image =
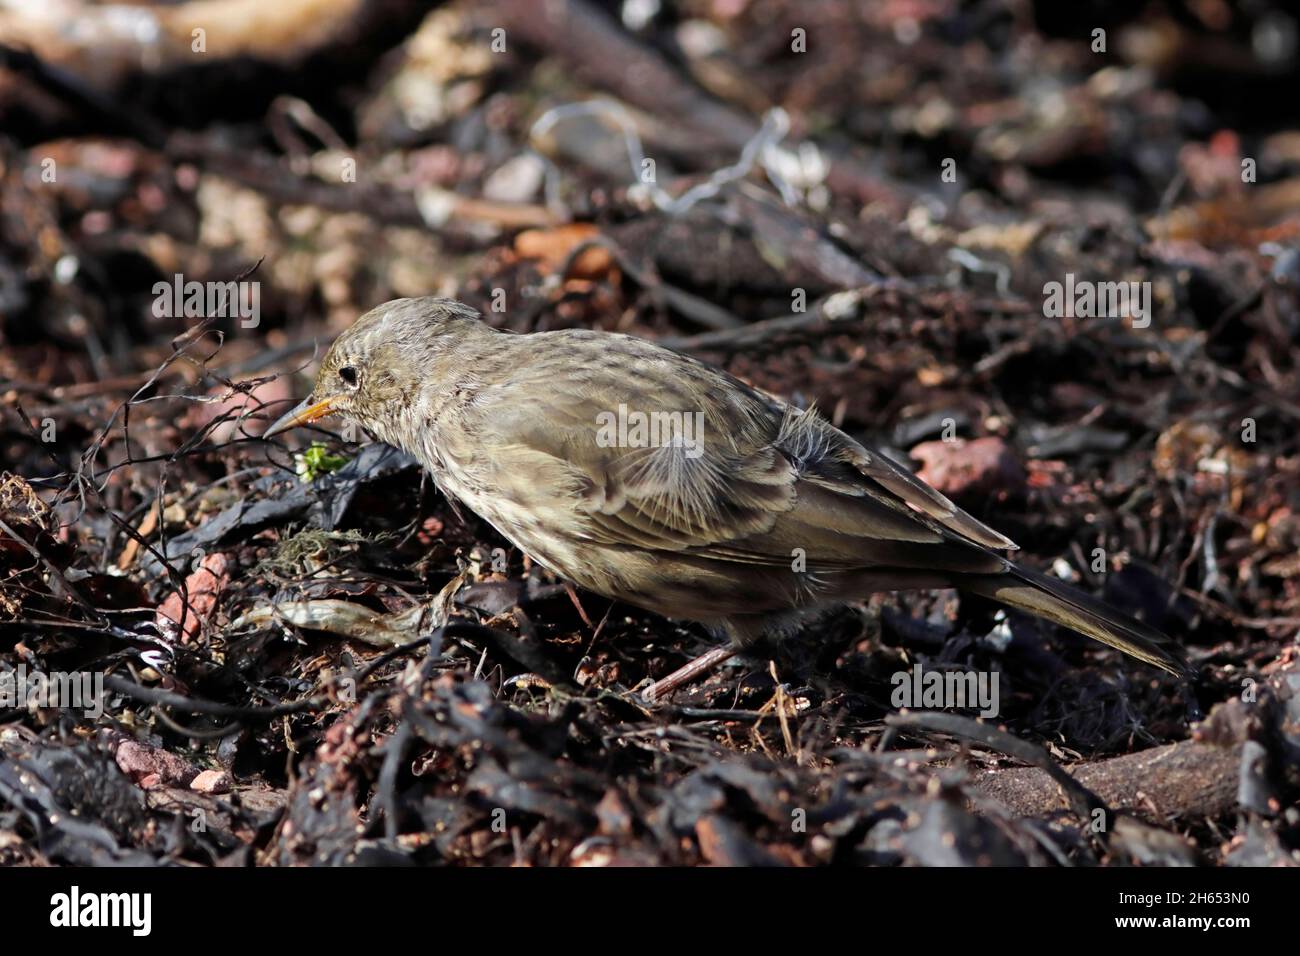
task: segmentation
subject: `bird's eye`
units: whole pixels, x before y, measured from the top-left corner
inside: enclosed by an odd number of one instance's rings
[[[349,388],[356,388],[358,383],[358,373],[354,366],[344,366],[338,369],[339,376]]]

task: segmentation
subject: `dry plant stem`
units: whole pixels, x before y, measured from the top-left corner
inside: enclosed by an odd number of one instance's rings
[[[1168,820],[1211,817],[1230,812],[1235,805],[1242,745],[1223,747],[1192,740],[1183,741],[1070,768],[1070,773],[1115,809],[1131,812],[1162,824]],[[1040,816],[1060,810],[1066,804],[1059,787],[1043,769],[1030,767],[1005,769],[974,778],[975,786],[1019,816]]]
[[[646,688],[642,695],[647,702],[654,703],[660,701],[682,686],[697,680],[721,666],[734,656],[734,649],[729,646],[722,646],[711,650],[700,656]]]

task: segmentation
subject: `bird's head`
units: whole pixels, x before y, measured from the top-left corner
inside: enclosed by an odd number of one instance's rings
[[[268,438],[334,414],[357,423],[393,445],[401,423],[411,418],[427,388],[436,385],[453,362],[450,353],[469,335],[485,329],[476,310],[452,299],[427,297],[390,300],[365,314],[335,340],[322,362],[312,394],[269,427],[263,437]]]

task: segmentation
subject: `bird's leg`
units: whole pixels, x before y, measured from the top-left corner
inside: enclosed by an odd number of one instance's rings
[[[663,678],[653,683],[641,693],[646,702],[654,703],[659,702],[681,686],[696,680],[721,666],[735,654],[735,648],[729,644],[711,650],[689,662]]]
[[[591,621],[581,603],[578,595],[573,585],[566,581],[563,585],[571,601],[579,614],[580,618],[589,629],[595,628]]]

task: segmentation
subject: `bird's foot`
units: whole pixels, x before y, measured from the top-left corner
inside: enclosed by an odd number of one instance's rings
[[[733,646],[727,645],[712,649],[661,679],[650,684],[642,693],[643,699],[650,703],[660,703],[675,690],[704,676],[726,663],[735,653]]]

